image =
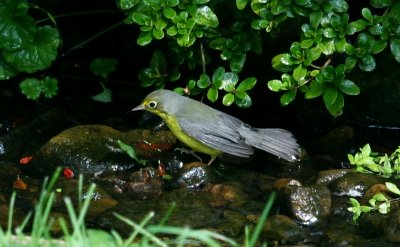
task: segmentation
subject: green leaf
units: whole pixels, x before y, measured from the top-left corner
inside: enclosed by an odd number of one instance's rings
[[[47,76],[41,80],[41,90],[44,95],[46,98],[50,98],[56,95],[58,90],[58,80],[55,78],[48,76]]]
[[[373,71],[375,69],[376,65],[376,64],[375,60],[373,56],[369,54],[366,54],[361,57],[361,60],[359,64],[360,69],[364,70],[365,71]]]
[[[246,6],[247,4],[250,0],[236,0],[236,5],[239,10],[243,10]]]
[[[306,39],[302,40],[300,44],[301,44],[301,48],[306,49],[310,48],[314,43],[315,42],[311,39]]]
[[[152,68],[159,73],[163,73],[166,71],[167,65],[166,59],[164,53],[160,50],[155,50],[153,53],[150,63],[150,67]],[[156,77],[160,76],[158,74],[154,76]]]
[[[136,161],[144,166],[145,165],[145,161],[143,160],[139,160],[134,149],[129,145],[119,140],[117,140],[117,142],[122,151],[126,152],[130,157]]]
[[[345,70],[346,72],[350,72],[355,66],[357,62],[357,59],[356,58],[352,56],[348,56],[347,58],[346,56],[345,65]]]
[[[164,18],[170,19],[174,18],[176,15],[176,11],[172,8],[168,7],[163,9],[163,15],[166,17]]]
[[[173,69],[173,70],[169,72],[168,77],[167,77],[169,81],[174,82],[172,81],[176,81],[180,79],[180,73],[177,69]]]
[[[207,97],[211,102],[215,102],[218,98],[218,89],[212,87],[208,89],[207,93]]]
[[[153,28],[152,33],[154,38],[155,38],[159,40],[160,40],[164,37],[164,33],[163,30],[159,30],[155,28]]]
[[[335,46],[334,39],[325,39],[318,43],[318,47],[320,48],[322,53],[326,55],[329,55],[333,54],[334,50],[335,50]]]
[[[293,75],[294,79],[298,82],[302,82],[305,78],[305,77],[307,74],[307,69],[305,68],[300,64],[295,70],[294,68]]]
[[[7,80],[11,77],[15,76],[18,73],[15,69],[15,68],[5,61],[3,57],[0,52],[0,80]]]
[[[336,35],[336,31],[332,28],[328,27],[329,28],[325,28],[323,31],[323,36],[327,38],[335,38],[337,34]]]
[[[330,0],[329,3],[332,7],[332,9],[336,12],[341,12],[339,13],[346,12],[347,12],[348,9],[348,5],[346,1],[344,0]]]
[[[244,92],[252,89],[255,85],[257,81],[258,80],[254,77],[249,77],[251,78],[247,78],[240,83],[236,90],[238,92]]]
[[[186,33],[187,34],[182,35],[182,36],[177,38],[177,42],[180,46],[185,47],[191,46],[190,45],[190,35]]]
[[[368,23],[365,20],[361,19],[360,19],[353,22],[349,23],[348,28],[347,26],[346,34],[351,35],[352,35],[357,32],[359,32],[365,29]]]
[[[313,11],[310,15],[310,22],[311,26],[315,28],[316,29],[319,25],[321,21],[323,16],[323,12],[319,9],[315,11]]]
[[[90,69],[93,73],[94,75],[99,76],[106,79],[107,77],[108,79],[109,74],[114,71],[118,63],[119,62],[115,59],[101,58],[97,58],[93,60],[92,61],[90,65]]]
[[[258,30],[262,29],[266,29],[269,25],[269,22],[267,20],[261,19],[257,19],[259,20],[253,20],[251,23],[251,27],[254,29]]]
[[[218,81],[222,81],[223,77],[225,73],[225,69],[222,67],[218,67],[214,72],[212,78],[212,82]]]
[[[338,88],[344,93],[348,95],[358,95],[360,93],[360,89],[353,81],[345,79],[338,85]]]
[[[331,115],[336,117],[337,116],[341,115],[343,113],[344,99],[343,95],[340,91],[339,93],[338,91],[336,99],[333,103],[334,104],[329,104],[329,105],[325,103],[326,108],[327,108]],[[325,97],[325,94],[324,95]]]
[[[6,61],[9,63],[19,71],[31,73],[48,68],[57,55],[57,50],[60,43],[60,39],[59,34],[57,30],[48,26],[43,27],[39,27],[34,37],[34,41],[26,45],[23,49],[17,50],[14,52],[8,52],[4,51],[3,55]]]
[[[90,246],[115,246],[116,244],[115,237],[114,239],[113,235],[105,231],[101,230],[88,229],[87,232],[87,244]]]
[[[323,98],[325,105],[333,105],[335,103],[338,93],[337,89],[333,87],[327,87],[324,92],[323,97]]]
[[[242,54],[234,56],[230,59],[230,67],[232,71],[232,72],[239,73],[241,71],[242,71],[244,64],[246,60],[246,53],[242,53]]]
[[[153,38],[153,36],[151,32],[142,32],[144,31],[140,32],[138,37],[137,40],[137,44],[141,46],[145,46],[149,44],[149,42],[150,44]]]
[[[235,98],[235,104],[239,106],[240,107],[244,108],[248,108],[252,105],[252,101],[250,97],[247,93],[244,92],[244,96],[243,94],[240,98],[238,97]]]
[[[382,8],[389,7],[392,3],[392,1],[390,0],[371,0],[371,6],[373,6],[375,8]]]
[[[321,57],[321,52],[320,48],[316,47],[312,47],[314,48],[309,49],[307,53],[307,57],[310,61],[311,62],[316,60]]]
[[[340,52],[344,52],[346,43],[346,39],[344,38],[338,38],[340,39],[336,39],[335,42],[335,49],[336,51],[342,53]]]
[[[297,91],[295,90],[291,90],[286,92],[281,96],[280,101],[281,105],[284,106],[288,105],[289,104],[295,99]]]
[[[378,206],[378,211],[382,214],[387,214],[390,210],[390,203],[383,203]]]
[[[392,53],[394,57],[397,61],[398,62],[400,63],[400,39],[396,38],[392,38],[390,41],[390,48]]]
[[[310,84],[310,86],[308,90],[306,92],[304,97],[307,99],[310,99],[315,98],[321,96],[324,92],[327,86],[326,85],[326,84],[319,82],[315,80],[313,80]]]
[[[126,10],[131,8],[137,5],[140,1],[141,0],[121,0],[117,1],[119,3],[119,7],[123,10]]]
[[[208,26],[215,28],[219,25],[218,18],[212,10],[207,6],[202,6],[198,8],[194,16],[195,22],[198,24]]]
[[[224,38],[216,38],[218,39],[213,39],[209,44],[209,45],[212,49],[219,50],[224,50],[226,47],[226,40],[228,39]]]
[[[280,71],[281,72],[291,72],[295,66],[293,57],[288,53],[283,53],[285,54],[280,54],[276,56],[272,59],[272,67],[276,70]]]
[[[112,102],[112,94],[111,90],[107,88],[103,88],[103,91],[100,93],[91,97],[95,101],[104,103],[108,103]]]
[[[374,42],[371,49],[371,53],[373,54],[377,54],[381,52],[385,49],[387,45],[387,41],[383,40],[379,40],[379,41]]]
[[[207,74],[203,74],[199,77],[201,78],[197,81],[197,86],[200,88],[206,88],[210,86],[211,84],[211,82],[209,76]]]
[[[232,105],[233,101],[234,103],[235,97],[233,93],[230,93],[226,94],[223,98],[222,102],[225,106],[229,106]]]
[[[18,49],[22,49],[34,40],[34,36],[36,32],[36,28],[35,24],[34,19],[27,14],[29,6],[27,0],[0,0],[0,49],[10,52],[14,51]]]
[[[222,80],[222,85],[221,85],[224,90],[228,92],[232,92],[234,90],[239,78],[237,74],[233,72],[228,72],[224,74]]]
[[[172,36],[178,35],[177,34],[177,30],[176,26],[172,26],[168,28],[167,31],[167,35]]]
[[[373,22],[373,17],[371,11],[367,8],[363,8],[361,12],[363,17],[371,23]]]
[[[165,3],[166,6],[169,7],[174,7],[178,5],[180,1],[178,0],[166,0]]]
[[[130,15],[131,20],[139,25],[143,26],[144,25],[150,25],[150,24],[152,21],[151,17],[142,13],[136,12],[135,12]]]
[[[369,144],[368,143],[364,145],[361,150],[361,153],[363,157],[369,157],[371,153],[371,148]]]
[[[282,90],[283,84],[281,80],[276,80],[277,79],[273,80],[270,80],[268,83],[268,87],[271,91],[278,92]]]
[[[41,93],[42,88],[38,79],[32,78],[27,78],[21,82],[19,86],[21,90],[22,93],[29,99],[33,100],[37,100],[39,97]]]
[[[385,185],[388,189],[390,191],[395,194],[400,195],[400,191],[398,187],[394,184],[390,182],[386,182]]]

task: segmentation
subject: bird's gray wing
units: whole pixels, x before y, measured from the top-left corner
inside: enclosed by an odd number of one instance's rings
[[[178,119],[182,131],[184,132],[193,138],[210,147],[232,155],[243,157],[248,157],[254,153],[254,151],[252,147],[245,143],[244,139],[239,135],[238,128],[243,124],[240,120],[221,112],[215,110],[209,111],[204,111],[203,114],[191,114],[192,117],[188,118],[183,117]]]

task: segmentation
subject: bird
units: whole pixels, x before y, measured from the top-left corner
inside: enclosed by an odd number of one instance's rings
[[[300,146],[294,136],[290,131],[279,128],[255,128],[247,124],[235,117],[211,107],[201,102],[179,94],[173,91],[165,89],[159,89],[148,94],[144,99],[141,104],[130,110],[133,111],[144,110],[159,116],[164,122],[176,137],[179,140],[194,151],[212,156],[207,165],[212,164],[216,158],[224,154],[247,158],[254,154],[254,148],[263,150],[280,158],[292,162],[298,160],[300,150]]]

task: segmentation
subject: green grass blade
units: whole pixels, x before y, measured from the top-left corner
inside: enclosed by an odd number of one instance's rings
[[[16,192],[14,191],[12,194],[10,201],[9,208],[8,221],[7,226],[7,230],[6,234],[9,236],[11,235],[12,231],[12,222],[14,209],[16,196]]]
[[[261,215],[256,226],[255,225],[254,231],[251,236],[250,241],[248,246],[250,247],[255,246],[261,233],[263,226],[263,225],[267,218],[274,202],[275,201],[276,193],[274,192],[272,192],[268,200],[266,205],[263,210]]]

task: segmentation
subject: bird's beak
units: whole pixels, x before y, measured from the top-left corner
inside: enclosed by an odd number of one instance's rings
[[[130,110],[132,111],[145,110],[145,108],[143,104],[140,105]]]

